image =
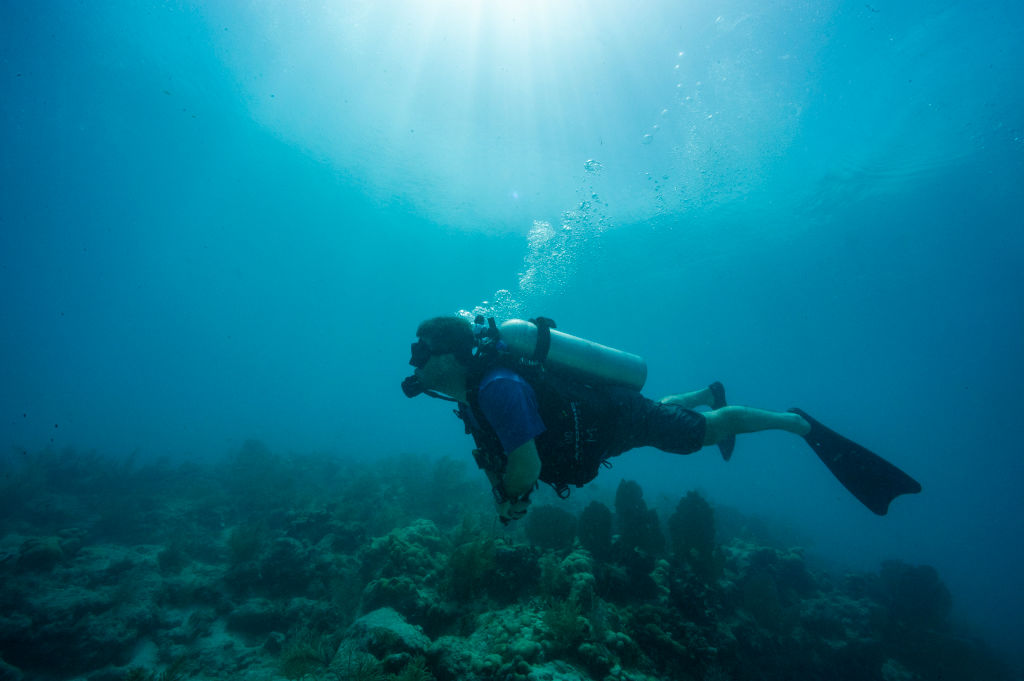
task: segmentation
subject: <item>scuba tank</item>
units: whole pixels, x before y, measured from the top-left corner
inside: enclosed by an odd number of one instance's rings
[[[517,319],[505,321],[497,329],[502,343],[508,351],[527,360],[537,362],[554,371],[563,371],[574,375],[583,381],[621,385],[638,391],[642,389],[647,375],[647,367],[644,359],[639,356],[609,347],[555,330],[553,321],[545,318],[537,318],[536,323]]]
[[[644,358],[555,330],[555,324],[551,319],[540,317],[530,321],[515,319],[503,322],[499,327],[493,318],[486,319],[479,314],[472,325],[476,346],[474,358],[479,368],[506,356],[523,368],[536,367],[573,376],[582,383],[620,385],[640,392],[646,380],[647,370]],[[405,395],[411,398],[424,393],[434,397],[453,400],[431,390],[425,390],[415,374],[403,380],[402,389]],[[418,367],[415,356],[417,343],[413,346],[414,358],[409,363]]]

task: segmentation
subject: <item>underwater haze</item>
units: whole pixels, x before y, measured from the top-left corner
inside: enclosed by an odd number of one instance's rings
[[[1023,621],[1024,452],[1019,437],[1024,405],[1024,51],[1018,38],[1024,10],[1013,2],[788,1],[468,1],[58,2],[4,3],[0,16],[0,441],[5,472],[48,452],[97,452],[147,461],[209,462],[257,441],[273,452],[320,453],[369,463],[404,454],[469,461],[472,444],[446,402],[406,398],[399,389],[420,320],[461,311],[506,318],[548,315],[569,333],[644,356],[650,371],[644,393],[653,399],[723,381],[732,403],[782,410],[796,405],[915,476],[924,492],[896,499],[887,517],[876,517],[847,493],[801,440],[779,432],[741,436],[728,464],[713,446],[687,458],[646,448],[625,454],[573,500],[606,499],[622,479],[638,481],[649,502],[698,490],[712,503],[784,528],[818,565],[874,571],[884,559],[934,566],[952,594],[954,619],[1005,654],[1019,655]]]

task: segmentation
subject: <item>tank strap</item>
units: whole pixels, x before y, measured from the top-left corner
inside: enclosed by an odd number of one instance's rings
[[[550,328],[556,328],[556,323],[552,319],[544,317],[539,317],[531,320],[537,328],[538,332],[537,342],[532,359],[537,362],[544,362],[550,349],[551,341]]]

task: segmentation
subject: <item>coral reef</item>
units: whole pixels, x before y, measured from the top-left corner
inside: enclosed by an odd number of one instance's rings
[[[576,532],[577,521],[575,516],[562,508],[551,505],[541,505],[532,509],[526,518],[525,529],[526,535],[532,545],[543,549],[562,550],[571,548]]]
[[[674,513],[667,519],[674,557],[679,561],[687,565],[706,582],[718,576],[723,566],[723,562],[715,542],[715,533],[714,512],[710,504],[697,491],[689,491],[679,502]]]
[[[162,680],[190,678],[436,681],[614,681],[826,678],[844,680],[1010,679],[1013,672],[981,643],[957,630],[950,621],[952,596],[933,567],[889,561],[877,573],[831,574],[810,569],[801,548],[721,531],[713,505],[694,491],[681,498],[663,526],[636,482],[623,482],[616,491],[614,515],[607,505],[593,501],[577,515],[562,506],[535,506],[520,527],[500,528],[488,514],[489,498],[470,482],[468,467],[406,456],[369,462],[278,455],[253,440],[224,461],[200,465],[109,461],[93,453],[47,452],[13,471],[0,486],[0,679]]]
[[[611,510],[601,502],[593,501],[581,512],[578,523],[578,533],[581,545],[595,557],[600,560],[607,560],[611,558],[612,550],[612,532],[613,516]]]
[[[643,493],[639,484],[633,481],[623,480],[618,487],[615,498],[616,521],[620,536],[620,546],[625,552],[638,551],[650,556],[658,554],[663,550],[665,541],[656,511],[648,508],[643,498]]]

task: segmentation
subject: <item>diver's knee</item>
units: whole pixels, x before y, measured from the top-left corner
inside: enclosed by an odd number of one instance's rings
[[[703,446],[708,446],[717,444],[720,438],[719,431],[719,425],[720,421],[714,412],[706,412],[703,414],[705,422],[705,431],[703,441]]]
[[[715,410],[704,412],[706,426],[704,442],[705,446],[715,444],[728,437],[736,435],[740,430],[745,408],[737,406],[726,406]]]

